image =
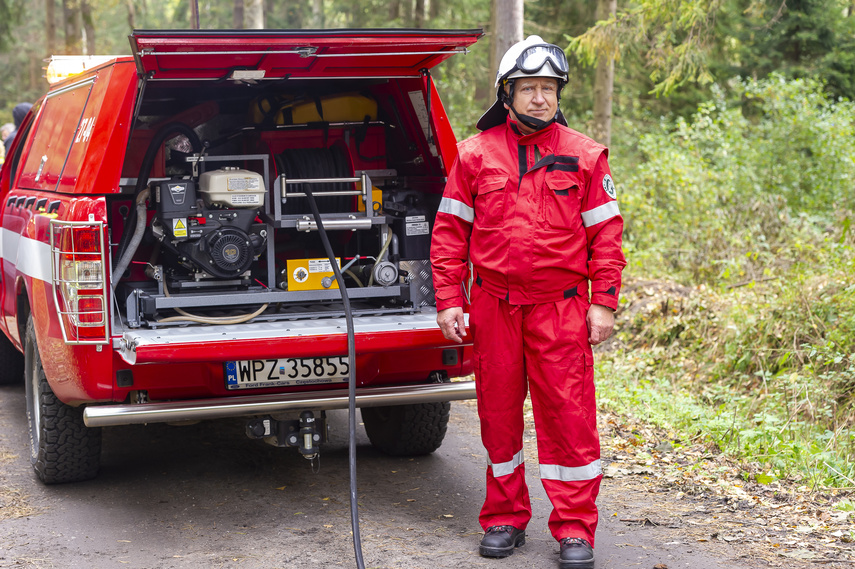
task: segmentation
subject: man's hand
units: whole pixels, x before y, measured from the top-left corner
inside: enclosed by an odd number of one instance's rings
[[[465,334],[465,326],[464,313],[462,307],[452,307],[440,311],[437,315],[437,322],[445,338],[453,341],[457,343],[462,343],[462,339]]]
[[[588,310],[586,320],[589,333],[589,341],[591,345],[596,345],[601,343],[610,337],[613,331],[614,325],[614,312],[608,307],[596,304],[592,304]]]

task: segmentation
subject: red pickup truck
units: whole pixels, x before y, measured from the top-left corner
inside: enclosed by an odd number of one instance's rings
[[[443,442],[451,400],[475,397],[472,381],[449,381],[472,373],[471,344],[450,344],[438,331],[429,257],[430,235],[447,173],[456,155],[456,141],[429,70],[481,37],[481,30],[137,31],[130,37],[133,55],[102,58],[55,58],[47,74],[57,79],[24,120],[0,174],[2,281],[0,296],[0,383],[25,382],[33,468],[45,484],[94,478],[99,466],[101,426],[245,417],[248,436],[314,456],[327,436],[324,411],[347,406],[347,379],[352,366],[356,373],[356,400],[371,444],[393,455],[432,453]],[[337,280],[307,200],[312,193],[343,278]],[[352,300],[356,358],[349,359],[341,286]]]

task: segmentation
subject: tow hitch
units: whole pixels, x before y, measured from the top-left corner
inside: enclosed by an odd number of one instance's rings
[[[312,411],[302,411],[299,420],[279,420],[270,416],[250,419],[246,424],[246,435],[252,439],[262,439],[269,444],[279,447],[297,447],[302,455],[307,459],[315,459],[319,452],[319,445],[328,441],[328,430],[325,411],[321,411],[321,416],[316,418]]]

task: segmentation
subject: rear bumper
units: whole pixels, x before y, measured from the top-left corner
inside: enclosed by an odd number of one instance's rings
[[[84,412],[84,423],[90,427],[98,427],[165,422],[214,419],[276,413],[291,410],[323,410],[348,408],[348,390],[342,389],[311,393],[274,394],[223,399],[217,399],[124,405],[88,406]],[[475,381],[409,386],[365,388],[356,390],[356,407],[370,407],[468,399],[475,399]]]

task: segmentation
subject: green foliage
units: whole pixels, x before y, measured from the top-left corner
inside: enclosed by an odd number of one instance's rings
[[[19,22],[23,4],[22,0],[0,0],[0,50],[5,49],[10,43],[10,39],[14,32],[16,26]]]
[[[765,387],[741,391],[732,387],[716,384],[716,380],[701,373],[697,381],[710,381],[707,387],[684,383],[673,361],[680,359],[708,362],[696,354],[681,353],[677,350],[635,348],[630,352],[607,355],[598,372],[598,396],[600,404],[619,412],[632,414],[681,433],[682,438],[706,444],[717,452],[722,452],[742,461],[756,481],[766,484],[776,479],[787,479],[822,487],[847,487],[855,477],[855,429],[842,422],[834,429],[825,428],[824,421],[801,414],[809,405],[824,406],[822,388],[808,378],[786,378],[776,383],[768,379]]]
[[[620,338],[627,350],[606,357],[607,372],[600,375],[601,401],[679,428],[752,465],[754,480],[797,479],[816,486],[851,486],[855,477],[855,302],[855,240],[850,229],[855,206],[852,188],[855,177],[855,110],[848,100],[832,100],[819,82],[773,75],[767,79],[734,81],[688,119],[662,120],[661,129],[638,136],[639,164],[614,166],[625,171],[621,207],[627,222],[625,241],[630,262],[629,277],[668,277],[690,285],[673,287],[663,297],[631,295],[624,302]]]
[[[820,83],[810,80],[788,81],[777,75],[763,81],[734,81],[730,86],[730,102],[722,89],[714,89],[717,98],[703,105],[690,120],[663,121],[659,130],[640,135],[636,145],[644,161],[633,168],[623,163],[618,152],[615,169],[631,172],[624,180],[622,200],[627,226],[625,239],[635,265],[704,283],[731,283],[774,276],[779,268],[786,267],[810,254],[811,240],[817,228],[832,221],[836,212],[855,209],[855,195],[848,189],[855,178],[855,110],[849,101],[831,101]]]
[[[821,77],[826,81],[828,91],[835,96],[855,97],[855,19],[852,14],[853,6],[849,0],[787,0],[786,4],[779,0],[730,0],[726,9],[722,10],[716,24],[716,36],[728,39],[717,44],[719,51],[712,60],[713,73],[720,78],[735,75],[764,77],[773,72],[780,73],[792,78]]]
[[[583,34],[575,37],[566,37],[570,42],[569,49],[588,65],[592,65],[601,58],[620,59],[622,49],[633,51],[642,51],[650,70],[650,78],[655,84],[653,90],[655,94],[667,95],[688,82],[709,83],[713,80],[708,70],[707,56],[712,40],[713,22],[723,0],[639,0],[622,9],[611,19],[598,22]]]

